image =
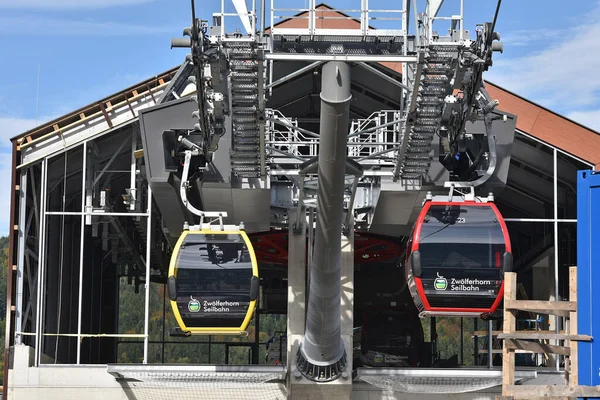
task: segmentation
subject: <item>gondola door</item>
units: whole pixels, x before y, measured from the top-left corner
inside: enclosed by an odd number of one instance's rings
[[[245,332],[255,310],[259,289],[257,261],[251,244],[248,237],[244,231],[221,231],[204,230],[200,231],[184,231],[176,245],[170,262],[168,285],[172,309],[179,326],[184,333],[197,334],[240,334]]]

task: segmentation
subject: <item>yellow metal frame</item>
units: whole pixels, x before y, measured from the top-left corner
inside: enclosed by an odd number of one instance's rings
[[[199,231],[184,231],[176,243],[169,265],[168,277],[172,276],[177,277],[176,261],[179,254],[180,247],[188,235],[195,235],[199,234],[208,235],[240,235],[243,239],[248,249],[252,265],[252,275],[258,278],[258,262],[251,242],[245,231],[223,231],[201,230]],[[248,325],[253,316],[257,300],[250,301],[246,316],[239,328],[231,327],[222,328],[216,327],[192,328],[186,326],[181,317],[176,301],[170,300],[173,313],[181,329],[185,332],[189,332],[192,334],[197,334],[212,335],[216,334],[223,335],[237,335],[245,333]]]

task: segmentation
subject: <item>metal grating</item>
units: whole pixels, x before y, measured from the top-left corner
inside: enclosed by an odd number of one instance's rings
[[[452,370],[444,369],[406,369],[384,368],[358,368],[355,380],[365,382],[384,390],[408,393],[445,394],[472,392],[496,387],[502,385],[502,371],[496,370],[456,369]],[[537,371],[515,371],[515,382],[522,383],[537,377]]]
[[[288,398],[285,382],[286,371],[284,366],[227,366],[153,365],[108,365],[107,372],[115,377],[125,391],[131,393],[137,400],[194,400],[198,399],[209,400],[230,400],[255,399],[276,400]]]

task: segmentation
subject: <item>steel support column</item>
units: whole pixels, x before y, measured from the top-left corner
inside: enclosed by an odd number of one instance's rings
[[[145,267],[146,271],[145,282],[145,305],[144,328],[144,354],[143,363],[147,365],[148,361],[149,319],[150,294],[151,254],[151,222],[152,200],[152,193],[149,181],[148,183],[147,190],[147,212],[148,216],[146,218],[147,225],[146,226],[146,244]]]
[[[341,334],[341,245],[345,175],[346,148],[348,131],[349,103],[351,99],[350,84],[350,68],[348,64],[339,62],[330,62],[323,66],[322,79],[318,173],[317,214],[313,262],[310,274],[310,282],[305,335],[298,354],[298,368],[306,378],[317,381],[329,381],[337,379],[346,368],[346,354]]]
[[[35,356],[34,365],[39,367],[41,355],[41,349],[43,340],[42,331],[43,307],[42,308],[44,285],[45,257],[46,250],[45,245],[46,213],[46,204],[47,178],[48,160],[44,158],[41,165],[40,190],[40,222],[38,234],[38,252],[37,275],[37,292],[35,314],[36,319],[35,342]]]
[[[25,253],[27,229],[30,225],[25,223],[26,219],[27,201],[27,175],[30,169],[26,168],[26,169],[21,170],[19,193],[18,242],[17,248],[16,301],[15,326],[15,331],[20,331],[21,329],[23,318],[23,293],[25,270]],[[20,335],[15,337],[15,343],[20,344],[22,343],[22,337]]]
[[[78,284],[79,288],[78,299],[78,311],[77,334],[81,336],[82,330],[82,313],[81,311],[83,299],[83,282],[84,260],[85,234],[85,218],[82,214],[81,218],[79,260],[79,280]],[[85,212],[86,205],[87,169],[87,142],[83,142],[83,149],[82,174],[82,179],[81,213]],[[80,364],[81,360],[81,337],[78,336],[77,345],[77,364]],[[106,169],[110,163],[104,168]]]

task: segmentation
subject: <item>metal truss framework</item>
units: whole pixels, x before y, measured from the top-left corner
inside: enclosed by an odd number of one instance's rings
[[[390,176],[393,180],[420,179],[426,175],[431,163],[430,149],[435,135],[441,136],[446,157],[454,157],[466,121],[477,117],[478,109],[488,112],[495,106],[478,104],[476,97],[481,84],[481,72],[489,67],[492,51],[501,49],[491,24],[481,26],[473,40],[468,39],[464,24],[464,0],[458,0],[457,15],[446,17],[438,15],[442,1],[428,1],[424,13],[418,14],[417,1],[403,0],[401,9],[373,9],[367,0],[356,1],[357,7],[336,10],[316,5],[314,0],[309,0],[307,8],[282,7],[277,0],[271,0],[269,33],[265,31],[265,0],[259,2],[261,24],[257,24],[257,3],[253,2],[250,11],[244,8],[227,14],[223,0],[221,12],[214,15],[214,27],[202,22],[204,33],[195,34],[194,25],[186,31],[192,38],[188,41],[174,38],[173,45],[193,48],[187,59],[199,60],[198,50],[207,56],[195,66],[198,71],[212,71],[201,83],[196,79],[199,105],[204,111],[197,115],[200,127],[210,125],[207,121],[218,120],[229,112],[232,120],[231,126],[225,125],[225,131],[231,130],[233,141],[231,160],[234,173],[241,178],[265,177],[270,174],[282,174],[279,164],[287,164],[291,176],[299,169],[298,165],[314,155],[319,135],[305,130],[277,110],[270,110],[265,107],[274,87],[317,68],[327,61],[353,62],[402,89],[397,110],[383,111],[370,116],[371,121],[353,121],[349,156],[359,158],[367,177],[375,164],[378,176]],[[310,64],[274,80],[274,61],[302,61]],[[402,81],[394,80],[369,63],[402,62]],[[247,32],[226,33],[226,21],[230,17],[241,18]],[[271,122],[288,128],[289,152],[277,143],[283,136]],[[373,142],[373,135],[361,135],[359,125],[369,126],[368,132],[375,132],[380,141]],[[393,113],[395,123],[385,117],[385,124],[377,124],[380,114]],[[435,29],[442,22],[447,22],[448,35],[440,35]],[[209,142],[218,141],[219,134],[203,132]],[[218,68],[226,58],[230,69],[223,74]],[[307,146],[313,148],[308,154],[300,153],[297,149]],[[373,20],[387,25],[376,29],[371,26]],[[204,150],[209,158],[214,145]],[[208,98],[204,107],[200,104],[203,98]]]

